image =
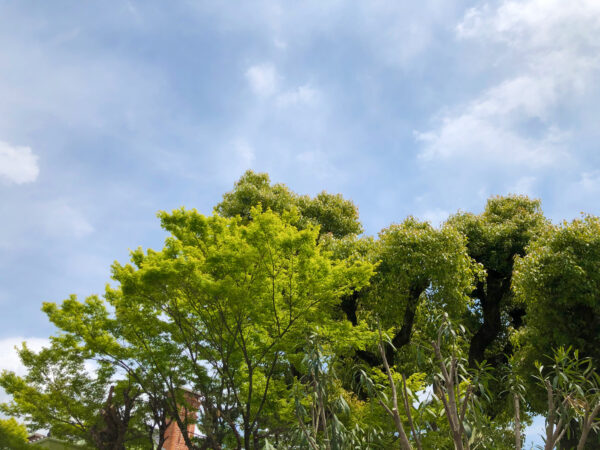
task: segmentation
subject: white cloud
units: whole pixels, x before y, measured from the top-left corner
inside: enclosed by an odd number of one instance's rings
[[[9,183],[20,184],[34,182],[37,178],[39,174],[39,169],[37,161],[38,158],[29,147],[22,147],[12,146],[6,142],[0,141],[0,177]]]
[[[584,172],[581,176],[580,180],[576,184],[577,189],[581,191],[588,192],[596,192],[600,191],[600,171],[593,171],[591,172]]]
[[[303,85],[296,88],[284,92],[277,96],[276,100],[277,106],[285,107],[299,105],[313,105],[318,101],[319,91],[309,85]]]
[[[562,124],[560,111],[578,104],[592,93],[597,94],[596,80],[600,73],[600,2],[589,0],[566,2],[555,0],[528,0],[520,2],[505,0],[495,9],[487,5],[469,10],[457,28],[457,34],[460,39],[483,43],[494,56],[494,64],[500,63],[510,74],[497,83],[485,89],[468,103],[440,114],[437,126],[426,132],[416,133],[416,139],[424,144],[420,155],[424,160],[443,159],[463,159],[538,168],[565,163],[569,156],[567,151],[573,131]]]
[[[274,38],[273,40],[273,44],[277,49],[282,50],[282,51],[287,49],[287,42],[279,38]]]
[[[569,87],[561,84],[561,80],[551,76],[542,77],[526,74],[510,79],[488,89],[468,104],[442,116],[440,125],[436,129],[423,133],[416,133],[417,140],[425,144],[420,155],[424,160],[459,158],[468,158],[512,165],[516,164],[532,167],[548,166],[557,163],[566,156],[564,148],[569,134],[559,129],[549,118],[550,111],[570,92]],[[536,128],[536,132],[532,134],[532,128]]]
[[[458,36],[469,38],[484,38],[504,42],[525,51],[544,49],[556,51],[577,46],[581,48],[589,45],[597,47],[599,44],[593,33],[598,31],[600,24],[600,4],[595,0],[573,0],[569,2],[558,0],[528,0],[524,1],[504,0],[495,10],[488,5],[470,9],[465,15],[463,20],[457,27]]]
[[[3,370],[13,371],[18,375],[25,375],[25,369],[21,362],[16,350],[15,347],[21,347],[22,343],[26,342],[29,349],[35,351],[39,351],[43,347],[49,345],[49,340],[45,338],[35,338],[12,337],[8,338],[0,339],[0,369]]]
[[[283,78],[278,72],[275,66],[270,63],[265,63],[252,66],[246,70],[245,75],[247,82],[254,93],[261,98],[273,98],[275,105],[279,107],[289,107],[299,105],[311,105],[315,104],[319,97],[319,91],[307,83],[293,88],[285,89],[283,85]]]
[[[300,2],[287,2],[267,0],[259,0],[247,5],[210,1],[193,3],[192,7],[202,16],[209,15],[225,30],[235,29],[248,31],[265,36],[265,40],[280,49],[292,49],[324,36],[328,39],[332,36],[339,35],[350,41],[359,40],[367,46],[370,54],[383,63],[397,68],[410,69],[418,58],[435,42],[437,30],[459,14],[463,0],[456,1],[426,0],[419,2],[392,2],[384,0],[373,0],[366,2],[329,1],[311,0]]]
[[[94,227],[81,212],[69,205],[61,201],[57,201],[47,204],[43,209],[42,214],[44,217],[43,222],[46,233],[52,236],[72,236],[79,239],[87,236],[94,232]]]
[[[105,131],[113,133],[118,129],[125,128],[148,134],[156,129],[150,123],[160,117],[169,104],[166,98],[171,89],[162,69],[145,63],[141,58],[123,57],[117,52],[108,51],[91,38],[90,30],[82,31],[78,28],[63,28],[60,23],[52,20],[36,26],[34,18],[17,12],[14,17],[9,16],[11,27],[4,27],[0,32],[0,72],[2,76],[0,80],[0,131],[3,135],[18,136],[38,135],[41,130],[51,129],[60,130],[63,125],[71,130],[76,129],[79,133]],[[80,22],[64,15],[60,17],[71,24]],[[77,51],[84,42],[90,44],[86,51]],[[128,18],[127,27],[131,27],[131,17],[128,13],[121,16]],[[94,18],[101,22],[108,18],[99,16]]]
[[[429,47],[435,42],[436,34],[440,27],[444,27],[448,18],[453,17],[461,2],[453,2],[433,0],[426,0],[418,3],[410,2],[393,2],[378,0],[373,0],[368,2],[360,2],[352,7],[357,8],[357,19],[356,29],[368,43],[373,53],[383,62],[389,65],[404,69],[408,69],[419,64],[418,60]]]
[[[523,194],[531,196],[535,196],[535,186],[537,181],[536,177],[530,176],[523,176],[516,181],[508,190],[509,192],[517,194]]]
[[[556,163],[564,153],[563,143],[566,136],[553,127],[548,128],[541,139],[536,139],[515,131],[510,126],[502,125],[500,116],[481,116],[474,112],[478,105],[474,105],[462,114],[443,118],[440,127],[435,130],[423,133],[416,132],[416,139],[424,144],[420,157],[427,162],[436,159],[448,160],[458,158],[473,161],[484,161],[506,165],[523,165],[531,167],[537,167],[549,165]]]
[[[295,158],[296,162],[300,164],[311,173],[311,175],[319,179],[340,179],[342,176],[341,172],[331,160],[328,154],[319,150],[311,150],[309,151],[305,151],[297,154]]]
[[[62,242],[65,238],[74,245],[74,239],[80,240],[87,237],[95,231],[94,226],[73,200],[65,198],[53,200],[22,202],[15,201],[4,205],[6,211],[10,211],[12,220],[7,220],[0,222],[0,250],[6,251],[11,250],[17,253],[29,248],[35,248],[36,243],[42,242]],[[93,255],[86,253],[86,263],[89,263],[88,259],[93,260]],[[73,256],[73,260],[69,259],[65,262],[69,264],[77,257]],[[32,241],[31,236],[35,236],[39,239]],[[89,264],[87,270],[91,270]]]
[[[234,142],[234,148],[236,160],[240,166],[245,168],[249,168],[253,163],[255,159],[255,151],[249,143],[242,139],[239,139]]]
[[[251,88],[255,94],[261,97],[268,97],[274,94],[278,91],[280,77],[273,65],[269,63],[265,63],[252,66],[248,68],[245,74],[247,80]]]

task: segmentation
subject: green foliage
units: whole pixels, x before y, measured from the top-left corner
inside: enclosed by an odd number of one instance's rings
[[[27,446],[27,441],[28,433],[26,427],[18,422],[13,417],[8,419],[0,419],[0,450],[24,450]]]
[[[391,226],[381,231],[375,250],[375,257],[379,262],[376,275],[373,280],[368,300],[370,309],[382,318],[384,328],[402,322],[408,303],[418,301],[421,294],[428,299],[432,308],[446,311],[455,317],[464,312],[468,304],[468,295],[473,288],[474,277],[478,272],[478,268],[466,253],[465,238],[453,228],[447,227],[436,229],[426,222],[421,222],[411,217],[400,224]]]
[[[295,383],[294,391],[295,411],[298,422],[291,445],[298,445],[318,449],[329,449],[334,450],[368,448],[389,448],[391,441],[375,423],[363,420],[365,416],[360,416],[360,408],[356,403],[356,399],[348,392],[344,390],[333,368],[334,353],[329,353],[322,338],[316,334],[311,334],[308,339],[303,365],[305,374]]]
[[[293,222],[296,227],[303,229],[313,225],[319,225],[321,234],[331,233],[334,237],[339,238],[354,234],[360,234],[363,230],[358,218],[358,208],[350,201],[345,199],[339,194],[329,194],[323,191],[313,198],[306,196],[301,196],[289,190],[287,186],[279,183],[271,185],[269,176],[265,173],[256,173],[249,170],[235,183],[234,190],[223,195],[223,200],[216,206],[215,211],[223,217],[234,217],[239,216],[245,221],[253,219],[252,208],[261,205],[264,210],[269,210],[281,214],[295,209],[300,213]]]
[[[68,335],[51,338],[51,345],[36,353],[31,350],[24,344],[18,351],[22,364],[28,369],[24,378],[5,370],[0,376],[0,386],[13,398],[10,403],[1,405],[3,412],[14,416],[23,417],[32,429],[48,428],[52,436],[74,442],[83,440],[99,448],[112,448],[119,441],[139,444],[147,447],[149,442],[143,423],[144,408],[138,407],[137,398],[138,394],[128,384],[126,380],[119,381],[115,380],[115,368],[108,364],[99,364],[94,368],[90,367],[87,352],[76,345],[75,341]],[[122,417],[126,430],[124,434],[119,434],[112,419],[117,416]]]
[[[513,351],[510,338],[514,331],[522,327],[525,310],[518,302],[514,302],[511,289],[514,261],[516,257],[525,255],[527,245],[549,226],[541,211],[539,200],[533,200],[523,196],[511,195],[504,197],[493,197],[488,200],[485,210],[480,214],[464,213],[460,212],[448,220],[447,225],[455,228],[466,237],[468,253],[483,269],[485,276],[480,278],[471,294],[474,303],[465,316],[465,323],[471,331],[471,340],[469,344],[469,363],[473,368],[478,362],[487,361],[496,368],[501,368]],[[495,389],[500,392],[503,388],[498,385]],[[498,406],[504,402],[494,405]]]
[[[162,386],[176,401],[168,405],[173,416],[181,399],[176,396],[182,386],[190,385],[201,395],[204,411],[201,428],[206,436],[216,442],[249,440],[264,429],[277,429],[293,420],[293,407],[286,399],[290,398],[289,371],[301,358],[299,345],[317,324],[331,333],[348,333],[334,328],[333,312],[341,296],[366,286],[374,268],[366,261],[337,260],[318,244],[318,230],[311,225],[301,231],[292,225],[299,217],[292,211],[279,215],[256,207],[249,210],[253,220],[245,221],[238,217],[203,216],[194,211],[178,210],[160,215],[163,226],[171,234],[162,251],[132,251],[132,265],[113,264],[113,277],[119,284],[117,288],[107,287],[106,298],[114,312],[112,318],[105,304],[95,296],[81,303],[69,298],[60,308],[50,304],[44,307],[56,325],[74,335],[105,361],[113,361],[130,373],[148,393],[148,386]]]
[[[407,345],[414,339],[427,342],[436,335],[438,325],[432,318],[437,317],[444,311],[457,320],[463,316],[470,306],[470,294],[480,274],[480,267],[468,256],[464,236],[452,227],[434,228],[428,223],[410,217],[400,224],[394,225],[381,231],[376,242],[359,242],[357,253],[378,262],[376,274],[371,282],[371,286],[357,302],[357,317],[369,321],[375,316],[381,318],[381,326],[391,335],[391,342],[396,349],[393,353],[387,348],[390,364],[396,357],[402,359],[405,370],[417,370],[415,364],[423,357],[419,355],[419,347]]]
[[[570,437],[572,423],[577,422],[578,427],[577,450],[583,450],[588,439],[591,430],[597,432],[600,427],[598,416],[600,412],[600,378],[593,365],[591,358],[580,358],[578,350],[573,351],[569,348],[560,347],[554,351],[552,356],[547,356],[548,366],[545,366],[538,361],[534,362],[538,373],[533,376],[540,386],[546,391],[547,397],[545,449],[552,450],[564,438]]]
[[[458,213],[449,219],[448,224],[462,232],[467,238],[467,245],[470,256],[483,265],[486,270],[496,272],[509,278],[512,273],[514,255],[523,256],[526,245],[548,224],[541,210],[541,202],[521,195],[513,195],[504,197],[498,196],[490,198],[483,213],[477,215],[470,213]]]
[[[526,321],[527,327],[517,341],[532,355],[549,354],[552,348],[560,346],[571,346],[580,350],[582,354],[593,358],[596,364],[600,363],[600,286],[600,218],[587,216],[584,218],[549,229],[536,241],[529,246],[527,256],[518,259],[515,267],[514,290],[518,301],[525,305],[527,312]]]
[[[22,378],[11,372],[3,371],[0,377],[0,385],[12,398],[12,402],[1,406],[3,411],[11,415],[24,417],[33,429],[48,428],[53,435],[62,438],[76,440],[86,436],[87,429],[95,424],[108,386],[114,371],[109,367],[100,367],[95,374],[89,374],[85,367],[85,357],[73,344],[69,339],[54,338],[50,347],[42,349],[39,353],[35,353],[24,344],[17,352],[27,370],[27,375]]]
[[[134,250],[128,264],[113,263],[113,285],[107,285],[103,298],[93,295],[80,302],[74,295],[61,304],[46,303],[42,308],[59,331],[49,346],[36,354],[24,345],[18,352],[27,372],[23,377],[4,371],[0,377],[0,384],[13,399],[2,407],[3,413],[22,418],[31,429],[49,428],[53,436],[73,442],[82,439],[95,448],[151,448],[153,434],[161,447],[168,424],[181,428],[188,448],[345,449],[405,448],[510,449],[521,442],[520,426],[535,412],[546,412],[556,438],[567,421],[580,424],[571,430],[583,442],[597,428],[600,409],[600,379],[592,366],[600,361],[600,271],[600,219],[590,216],[554,227],[543,217],[539,201],[522,196],[492,197],[481,214],[457,213],[440,229],[412,217],[382,230],[376,238],[363,236],[356,206],[339,195],[300,196],[282,184],[271,184],[268,175],[247,171],[208,217],[186,208],[158,214],[168,236],[162,250]],[[0,421],[0,448],[19,448],[17,443],[4,443],[11,432],[23,438],[23,428],[13,421]],[[185,430],[194,422],[199,436],[189,436]],[[556,401],[546,405],[548,388]]]
[[[298,208],[302,216],[306,222],[320,226],[320,232],[323,234],[331,233],[334,237],[339,238],[350,235],[354,235],[362,233],[363,229],[359,221],[358,214],[358,210],[354,203],[345,199],[339,194],[330,194],[324,191],[313,198],[306,196],[298,197]]]

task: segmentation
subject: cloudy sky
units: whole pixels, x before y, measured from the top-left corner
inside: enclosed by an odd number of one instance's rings
[[[339,192],[356,202],[369,235],[410,214],[438,223],[459,209],[479,212],[490,194],[525,193],[542,199],[545,212],[555,221],[577,217],[581,211],[600,214],[600,154],[597,150],[600,134],[600,4],[597,0],[403,1],[208,1],[37,2],[0,0],[0,352],[22,339],[42,339],[54,332],[39,310],[42,301],[60,301],[73,292],[81,296],[102,292],[112,260],[126,261],[130,248],[160,247],[163,237],[155,212],[184,206],[208,213],[246,168],[263,171],[300,193]]]

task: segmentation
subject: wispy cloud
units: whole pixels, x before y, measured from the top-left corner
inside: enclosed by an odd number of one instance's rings
[[[37,178],[39,174],[38,157],[32,151],[30,147],[13,146],[0,140],[0,178],[8,183],[21,184],[34,182]]]
[[[440,114],[439,125],[430,131],[417,134],[417,139],[423,143],[421,154],[424,159],[443,158],[467,158],[535,167],[561,163],[566,156],[570,129],[563,127],[558,117],[561,108],[573,104],[597,88],[594,81],[600,73],[600,3],[589,0],[566,2],[551,0],[529,0],[522,2],[502,1],[497,8],[486,5],[470,9],[456,29],[459,39],[483,42],[502,58],[497,64],[513,65],[513,73],[497,84],[486,89],[465,105]]]
[[[82,213],[68,204],[62,201],[56,201],[46,204],[42,209],[43,219],[40,221],[43,225],[43,229],[50,237],[64,237],[71,236],[80,239],[85,237],[94,232],[94,227]]]
[[[37,305],[43,297],[62,298],[75,287],[82,294],[101,287],[109,276],[107,268],[114,257],[126,258],[126,247],[160,246],[163,238],[153,212],[186,204],[208,212],[246,168],[269,172],[273,180],[287,183],[297,192],[339,191],[357,203],[369,234],[412,213],[439,224],[450,211],[481,208],[487,196],[514,191],[540,194],[546,208],[589,210],[600,192],[597,119],[600,100],[600,3],[596,0],[532,0],[391,2],[383,0],[365,2],[260,0],[245,4],[212,0],[164,4],[131,0],[111,9],[94,0],[63,11],[45,4],[33,9],[21,2],[0,2],[0,138],[5,141],[0,168],[0,195],[2,268],[7,275],[0,297],[8,306],[3,336],[48,332],[48,326]],[[24,290],[31,276],[41,282]],[[30,318],[27,324],[18,322],[22,315]]]
[[[553,78],[537,79],[532,75],[524,75],[504,82],[487,90],[469,104],[443,116],[438,127],[430,131],[416,134],[417,140],[423,144],[420,156],[427,161],[438,158],[449,159],[481,160],[496,164],[525,166],[534,168],[556,164],[566,157],[565,146],[568,133],[561,130],[547,118],[548,110],[556,104],[559,88]],[[541,128],[535,135],[529,127],[537,126]]]
[[[276,101],[277,105],[283,107],[302,105],[313,105],[319,100],[319,91],[307,84],[283,92],[277,96]]]
[[[535,197],[536,195],[536,186],[537,178],[533,176],[523,176],[516,181],[508,190],[509,192],[517,194],[523,194]]]
[[[343,175],[325,152],[317,150],[307,150],[296,155],[296,161],[300,166],[304,166],[305,169],[318,179],[337,178],[343,178]]]
[[[261,64],[250,66],[245,73],[245,75],[250,87],[256,95],[263,97],[268,97],[274,94],[278,91],[280,77],[273,65],[269,63]]]
[[[294,87],[285,87],[284,79],[273,63],[264,63],[251,66],[245,71],[245,76],[249,86],[256,95],[261,98],[274,98],[274,106],[283,107],[288,107],[300,105],[313,105],[318,101],[319,95],[319,91],[309,84],[304,84]]]
[[[446,105],[431,116],[429,129],[416,131],[414,135],[419,148],[418,157],[426,173],[431,170],[444,175],[444,189],[453,184],[452,196],[472,197],[472,192],[485,191],[491,193],[520,192],[530,194],[555,191],[558,198],[570,189],[570,184],[579,182],[576,173],[588,165],[594,151],[589,148],[594,140],[594,125],[589,125],[590,117],[597,115],[600,89],[596,81],[600,75],[600,3],[593,0],[566,2],[555,0],[503,0],[496,3],[484,3],[466,11],[461,21],[455,26],[456,44],[464,50],[463,62],[476,61],[481,72],[477,81],[480,86],[460,102]]]

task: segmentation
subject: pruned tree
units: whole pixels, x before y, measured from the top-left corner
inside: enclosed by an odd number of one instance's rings
[[[519,329],[523,324],[525,309],[520,302],[514,302],[511,289],[515,257],[525,256],[527,246],[548,226],[548,222],[543,215],[540,201],[523,196],[512,195],[504,197],[493,197],[489,199],[483,212],[478,215],[460,212],[449,219],[447,223],[462,233],[466,238],[466,245],[469,256],[482,266],[486,275],[479,279],[471,295],[477,306],[469,310],[472,333],[468,357],[471,367],[475,367],[477,362],[487,361],[493,366],[499,366],[506,362],[506,357],[512,354],[512,345],[509,339],[509,329]]]

